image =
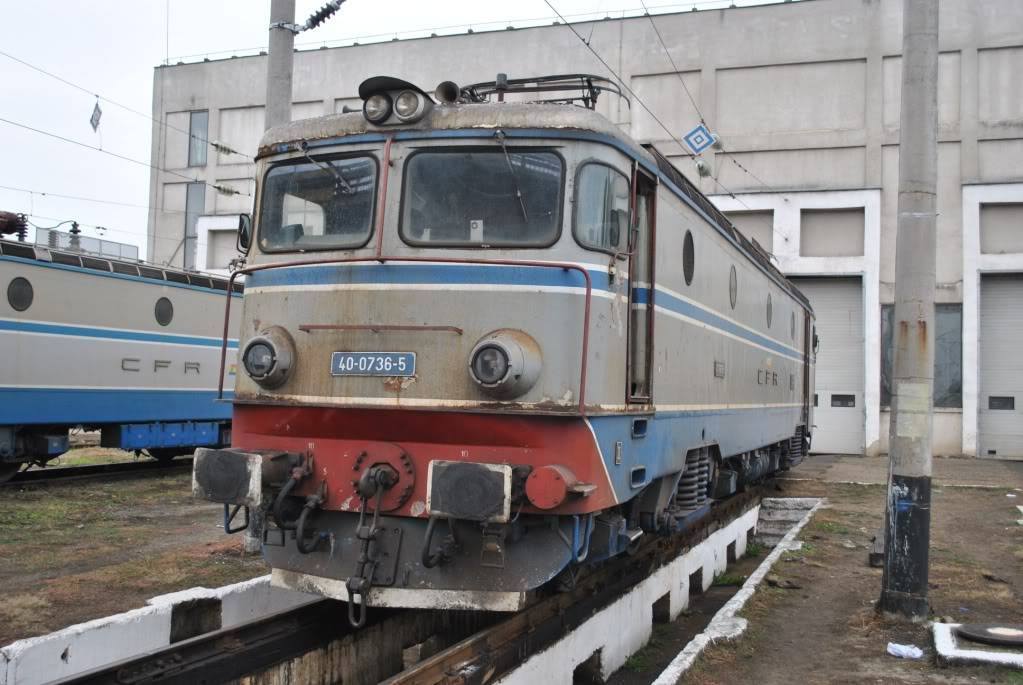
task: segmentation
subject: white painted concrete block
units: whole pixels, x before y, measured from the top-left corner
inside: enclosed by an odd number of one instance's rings
[[[19,641],[0,649],[0,685],[34,685],[70,677],[165,647],[169,644],[172,614],[175,605],[197,599],[218,599],[221,603],[221,626],[225,629],[318,601],[319,597],[303,593],[271,587],[269,575],[214,589],[198,587],[158,596],[149,600],[146,607],[68,627],[50,634]]]

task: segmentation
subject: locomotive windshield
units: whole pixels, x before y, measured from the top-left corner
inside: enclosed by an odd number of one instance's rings
[[[412,244],[436,244],[484,247],[493,246],[548,246],[558,237],[563,167],[561,158],[553,152],[497,150],[470,150],[424,151],[411,155],[406,164],[401,231],[403,239]]]
[[[360,247],[368,241],[371,231],[376,186],[377,162],[371,157],[350,157],[339,159],[319,159],[309,158],[305,161],[275,166],[267,174],[262,193],[259,240],[261,248],[268,251],[333,249]]]

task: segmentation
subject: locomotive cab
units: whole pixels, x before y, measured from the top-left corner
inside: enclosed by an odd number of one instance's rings
[[[369,79],[360,89],[364,111],[296,122],[268,131],[260,145],[257,210],[247,264],[231,449],[197,451],[194,476],[196,494],[218,502],[267,510],[264,550],[276,584],[348,600],[353,622],[362,622],[356,605],[516,610],[557,575],[620,553],[646,532],[672,533],[705,513],[710,503],[801,459],[808,446],[810,371],[807,324],[813,316],[805,300],[657,150],[639,147],[592,107],[601,93],[620,98],[612,83],[590,76],[511,81],[500,76],[494,83],[438,86],[439,103],[411,84],[391,78]],[[559,89],[576,91],[583,107],[505,101]],[[764,323],[757,291],[774,298]],[[732,265],[725,277],[710,264]]]

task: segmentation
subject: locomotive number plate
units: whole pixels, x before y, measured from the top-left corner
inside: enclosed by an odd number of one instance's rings
[[[337,351],[332,353],[330,374],[334,376],[395,376],[406,377],[415,375],[416,367],[416,353],[410,352],[349,352]]]

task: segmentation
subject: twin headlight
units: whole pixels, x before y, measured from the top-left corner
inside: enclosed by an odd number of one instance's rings
[[[524,394],[536,383],[542,368],[542,357],[539,346],[533,338],[522,331],[513,329],[501,329],[489,333],[477,342],[470,354],[469,371],[474,382],[486,393],[498,398],[514,398]],[[269,389],[281,386],[290,376],[296,355],[294,341],[288,332],[280,326],[270,326],[248,340],[241,354],[242,363],[247,374],[260,385]]]
[[[267,388],[274,388],[283,384],[289,377],[295,357],[294,343],[289,333],[279,326],[272,326],[262,331],[248,341],[242,353],[242,362],[247,374],[260,385]]]
[[[428,107],[427,98],[422,94],[412,90],[404,90],[397,93],[393,98],[391,94],[383,92],[374,94],[364,100],[363,111],[365,118],[373,124],[382,125],[394,114],[401,123],[410,123],[416,121],[424,115]]]
[[[542,366],[542,358],[539,346],[533,338],[522,331],[511,329],[501,329],[485,335],[474,347],[470,355],[469,371],[471,376],[484,392],[498,398],[510,398],[519,396],[525,393],[534,385],[540,374]]]

